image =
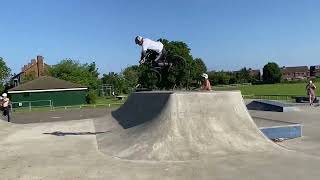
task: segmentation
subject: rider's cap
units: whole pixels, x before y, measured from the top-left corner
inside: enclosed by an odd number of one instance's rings
[[[141,36],[137,36],[135,39],[135,43],[137,44],[142,41],[143,38]]]
[[[7,94],[5,93],[2,94],[3,97],[7,97]]]
[[[208,79],[208,75],[205,73],[203,73],[202,76],[203,77],[206,79]]]

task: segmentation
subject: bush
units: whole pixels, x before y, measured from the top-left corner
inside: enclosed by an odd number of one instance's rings
[[[263,68],[263,76],[262,76],[264,83],[269,84],[271,84],[280,83],[281,79],[282,76],[281,71],[277,63],[273,62],[268,62]]]
[[[86,96],[86,102],[89,104],[95,104],[97,100],[97,96],[95,92],[93,91],[89,91],[87,95]]]

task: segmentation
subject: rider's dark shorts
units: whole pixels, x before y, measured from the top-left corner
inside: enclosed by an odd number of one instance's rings
[[[147,53],[150,53],[150,57],[149,55],[150,59],[154,60],[159,56],[159,52],[158,54],[157,52],[152,50],[148,50]],[[159,59],[161,61],[163,58],[165,56],[166,52],[165,48],[163,48],[161,55]]]
[[[162,57],[164,57],[166,53],[166,49],[163,47],[162,53],[160,57],[160,60],[164,58]]]

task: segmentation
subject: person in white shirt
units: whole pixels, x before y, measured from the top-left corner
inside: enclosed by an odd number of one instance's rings
[[[139,63],[142,64],[144,63],[144,57],[146,56],[147,52],[147,51],[151,51],[152,54],[151,54],[154,59],[155,62],[158,62],[163,57],[166,52],[166,51],[163,44],[162,43],[158,41],[154,41],[147,38],[144,38],[140,36],[137,36],[135,39],[135,43],[142,47],[141,57]]]
[[[10,111],[9,106],[10,101],[9,98],[8,98],[6,93],[4,93],[2,94],[3,100],[2,99],[3,114],[5,116],[7,116],[8,120],[9,123],[10,121],[10,114],[9,109]]]

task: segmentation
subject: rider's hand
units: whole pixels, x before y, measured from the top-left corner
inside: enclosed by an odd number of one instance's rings
[[[145,61],[146,60],[142,59],[139,61],[140,65],[144,63]]]

